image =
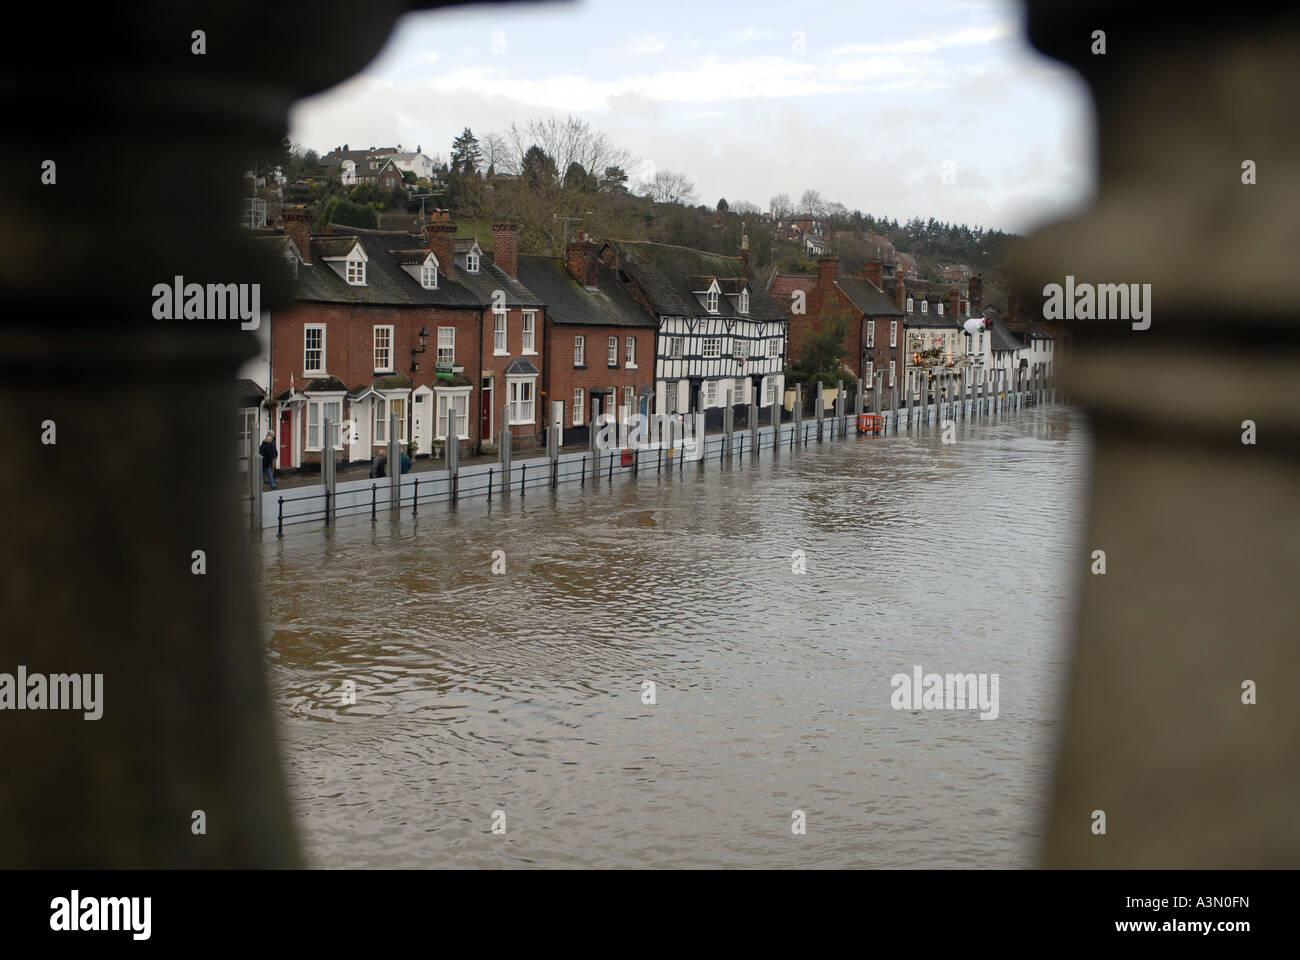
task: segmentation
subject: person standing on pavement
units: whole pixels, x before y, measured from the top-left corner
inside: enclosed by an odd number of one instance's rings
[[[274,443],[274,432],[268,432],[259,448],[264,475],[271,489],[277,489],[274,477],[274,467],[279,454]]]

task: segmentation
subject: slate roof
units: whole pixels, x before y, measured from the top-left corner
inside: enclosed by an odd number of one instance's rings
[[[720,288],[723,280],[744,280],[748,282],[750,301],[748,314],[740,314],[731,298],[721,295],[717,316],[766,321],[786,321],[786,314],[751,273],[741,259],[673,245],[640,241],[606,241],[618,253],[618,267],[633,278],[660,316],[698,317],[711,316],[695,294],[704,287],[696,286],[700,278],[718,278]]]
[[[311,379],[302,386],[296,388],[295,393],[299,397],[307,393],[347,393],[347,387],[338,377],[329,377]],[[275,398],[281,403],[291,397],[291,391],[287,389]]]
[[[865,316],[903,316],[903,311],[897,307],[896,302],[868,279],[848,277],[836,279],[835,284]]]
[[[985,308],[982,312],[985,317],[992,321],[992,326],[990,330],[990,342],[992,349],[996,352],[1012,352],[1025,349],[1025,344],[1018,339],[1007,326],[1005,322],[997,312],[990,308]]]
[[[541,372],[535,365],[525,358],[514,358],[506,367],[503,374],[507,376],[522,375],[537,375]]]
[[[295,299],[305,302],[396,306],[417,305],[482,308],[492,305],[496,289],[504,292],[506,306],[542,306],[542,301],[517,279],[509,278],[489,257],[480,258],[479,273],[467,272],[464,251],[456,251],[454,280],[440,275],[437,289],[426,289],[402,267],[422,262],[428,250],[420,238],[406,233],[330,225],[331,234],[311,236],[313,264],[299,266]],[[356,242],[360,242],[368,257],[365,286],[350,286],[322,257],[347,255]]]
[[[565,260],[556,257],[520,256],[517,261],[520,280],[545,303],[548,319],[557,324],[580,324],[606,326],[658,328],[658,320],[637,303],[606,267],[602,266],[597,269],[595,290],[588,290],[568,271]]]
[[[247,379],[238,379],[237,384],[238,396],[242,406],[249,407],[259,406],[265,398],[266,392],[254,381]]]

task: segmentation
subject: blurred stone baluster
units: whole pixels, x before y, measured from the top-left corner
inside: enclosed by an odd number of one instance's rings
[[[1300,674],[1300,402],[1300,293],[1295,280],[1300,241],[1300,125],[1295,124],[1294,94],[1300,87],[1300,7],[1245,2],[1212,23],[1174,5],[1031,1],[1029,37],[1040,50],[1077,68],[1091,86],[1097,109],[1099,187],[1092,209],[1033,236],[1014,265],[1020,298],[1040,311],[1047,282],[1151,284],[1150,329],[1134,330],[1130,320],[1078,320],[1067,331],[1074,338],[1059,367],[1062,387],[1089,415],[1096,442],[1086,537],[1079,552],[1080,606],[1044,854],[1049,867],[1294,867],[1300,864],[1300,701],[1291,685]],[[1107,574],[1090,574],[1090,553],[1105,550]],[[1243,420],[1258,424],[1257,445],[1242,444]],[[1243,161],[1257,164],[1257,185],[1242,184]],[[1256,706],[1241,702],[1246,680],[1259,685]],[[1107,53],[1091,54],[1094,30],[1105,30]],[[1091,831],[1095,810],[1106,812],[1106,836]]]

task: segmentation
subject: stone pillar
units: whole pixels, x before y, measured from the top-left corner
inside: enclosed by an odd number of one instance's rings
[[[99,6],[79,11],[77,28],[60,32],[59,50],[78,71],[51,71],[45,44],[13,44],[0,68],[7,148],[0,155],[5,194],[0,219],[11,250],[23,253],[0,282],[0,445],[23,467],[0,475],[0,493],[9,508],[0,540],[0,609],[4,609],[4,668],[103,674],[103,714],[93,722],[61,710],[2,714],[5,780],[0,797],[0,863],[13,867],[295,867],[301,863],[277,754],[279,749],[265,675],[265,640],[256,581],[262,576],[230,477],[239,366],[259,351],[252,326],[269,318],[155,319],[154,285],[187,282],[257,285],[261,307],[272,315],[293,299],[285,264],[241,236],[237,225],[243,169],[277,150],[293,102],[334,86],[369,63],[385,43],[394,20],[415,4],[377,0],[360,19],[328,0],[309,17],[239,0],[206,8],[199,19],[170,3],[147,0],[127,7]],[[191,30],[206,33],[207,54],[192,54]],[[191,813],[206,813],[207,835],[191,834]],[[41,182],[45,158],[58,164],[55,183]],[[195,573],[195,550],[204,551],[206,571]],[[290,384],[268,384],[274,396]]]
[[[1300,126],[1283,123],[1300,83],[1300,10],[1246,2],[1210,29],[1169,17],[1166,9],[1028,0],[1030,40],[1043,52],[1078,68],[1093,90],[1097,119],[1098,184],[1095,204],[1080,215],[1040,230],[1012,262],[1019,298],[1040,310],[1046,283],[1150,283],[1149,316],[1077,321],[1066,328],[1072,342],[1057,362],[1062,389],[1088,413],[1093,453],[1085,535],[1076,564],[1081,593],[1044,849],[1044,866],[1067,868],[1287,868],[1300,862],[1300,734],[1289,679],[1300,675],[1300,644],[1296,640],[1295,574],[1300,562],[1300,410],[1294,400],[1300,376],[1300,307],[1292,281],[1300,181],[1291,175],[1300,146]],[[1088,31],[1106,24],[1110,47],[1104,56],[1091,54]],[[1107,836],[1090,831],[1093,810],[1105,810]],[[1094,550],[1105,550],[1106,574],[1092,573]],[[1255,704],[1243,703],[1243,685],[1258,684]],[[1246,419],[1256,426],[1255,444],[1242,443]],[[1259,182],[1243,183],[1248,160]]]

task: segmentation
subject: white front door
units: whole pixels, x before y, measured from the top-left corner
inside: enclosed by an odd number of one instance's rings
[[[420,454],[428,454],[432,452],[432,446],[435,433],[435,420],[436,412],[433,392],[427,385],[421,385],[414,390],[412,400],[412,438]]]

